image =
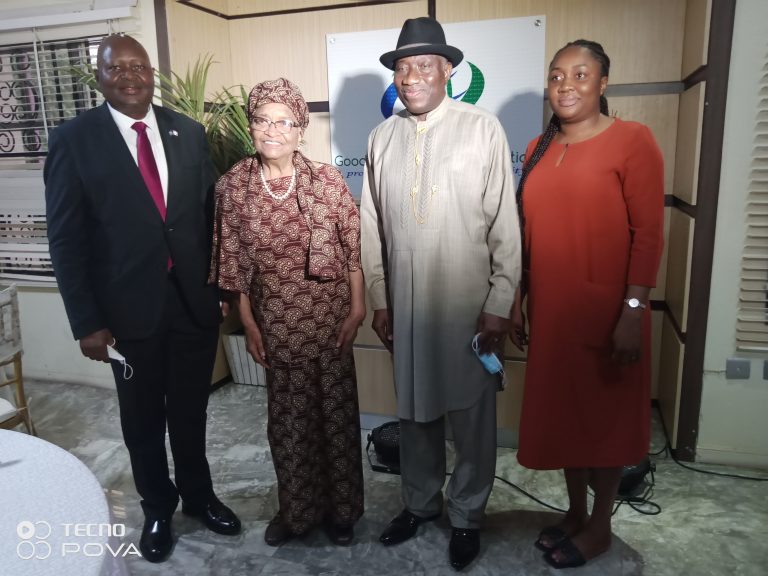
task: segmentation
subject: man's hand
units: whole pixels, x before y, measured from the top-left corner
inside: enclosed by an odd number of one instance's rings
[[[393,351],[393,327],[391,313],[389,309],[380,309],[374,311],[373,319],[371,326],[387,349],[392,353]]]
[[[483,312],[478,317],[477,325],[478,339],[478,353],[483,354],[497,351],[503,345],[504,339],[508,334],[510,323],[509,319]]]
[[[105,362],[109,362],[107,350],[107,345],[113,345],[114,339],[110,331],[105,328],[81,338],[79,342],[82,354],[86,357],[93,360]]]

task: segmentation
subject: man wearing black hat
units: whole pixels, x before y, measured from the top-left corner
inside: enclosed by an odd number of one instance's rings
[[[448,514],[453,528],[449,549],[450,564],[459,571],[468,565],[479,552],[479,529],[495,474],[496,446],[495,395],[501,376],[487,372],[471,347],[476,334],[478,352],[502,355],[511,305],[520,275],[520,241],[509,147],[498,119],[488,112],[445,96],[452,69],[464,59],[461,50],[446,44],[443,28],[432,18],[406,20],[395,50],[382,55],[380,62],[394,71],[394,84],[405,109],[377,126],[370,135],[361,207],[363,268],[374,311],[373,328],[393,355],[401,439],[400,446],[403,510],[388,526],[379,538],[386,546],[403,542],[415,535],[420,524],[441,516],[443,507],[442,487],[445,480],[445,417],[451,422],[457,460],[446,493]]]

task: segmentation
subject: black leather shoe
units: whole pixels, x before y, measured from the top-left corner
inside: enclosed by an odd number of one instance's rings
[[[269,523],[265,531],[264,538],[265,542],[270,546],[276,547],[291,539],[294,535],[291,531],[282,521],[280,513],[278,513]]]
[[[241,523],[239,519],[232,510],[221,502],[214,495],[204,507],[200,508],[194,508],[184,503],[182,506],[182,512],[187,515],[199,518],[205,525],[208,529],[219,534],[226,535],[235,535],[240,533],[241,529]]]
[[[150,562],[157,563],[167,560],[171,553],[173,545],[171,530],[171,518],[154,518],[146,517],[139,543],[139,548],[143,558]]]
[[[450,564],[455,570],[460,571],[470,564],[476,557],[480,548],[479,529],[465,529],[453,528],[449,548],[449,552]]]
[[[419,525],[436,519],[442,515],[439,513],[429,517],[421,517],[417,516],[405,508],[401,513],[392,520],[380,536],[379,540],[386,546],[398,544],[412,538],[416,533]]]
[[[326,525],[326,531],[330,540],[335,544],[341,546],[348,546],[354,541],[354,526],[346,526],[331,524]]]

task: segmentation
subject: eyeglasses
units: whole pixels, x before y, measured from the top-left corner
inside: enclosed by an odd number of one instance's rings
[[[251,125],[252,128],[258,131],[264,132],[268,131],[270,125],[274,125],[277,131],[282,134],[286,134],[290,132],[292,128],[299,127],[299,124],[291,120],[287,119],[272,121],[266,118],[257,116],[252,120]]]

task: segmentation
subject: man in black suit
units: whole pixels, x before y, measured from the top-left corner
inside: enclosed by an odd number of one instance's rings
[[[154,91],[153,71],[146,50],[133,38],[115,34],[104,39],[97,55],[97,80],[107,102],[56,128],[51,134],[45,172],[48,231],[52,261],[71,327],[85,357],[108,362],[108,346],[112,344],[133,368],[132,378],[119,362],[112,361],[118,395],[123,436],[130,455],[134,479],[146,517],[139,547],[147,561],[162,562],[172,550],[171,519],[181,496],[183,512],[200,518],[210,530],[223,534],[238,534],[242,526],[236,515],[215,497],[205,451],[206,410],[221,313],[216,287],[206,284],[210,255],[212,186],[215,179],[202,126],[175,112],[151,105]],[[175,466],[175,483],[170,479],[165,444],[166,424]]]

